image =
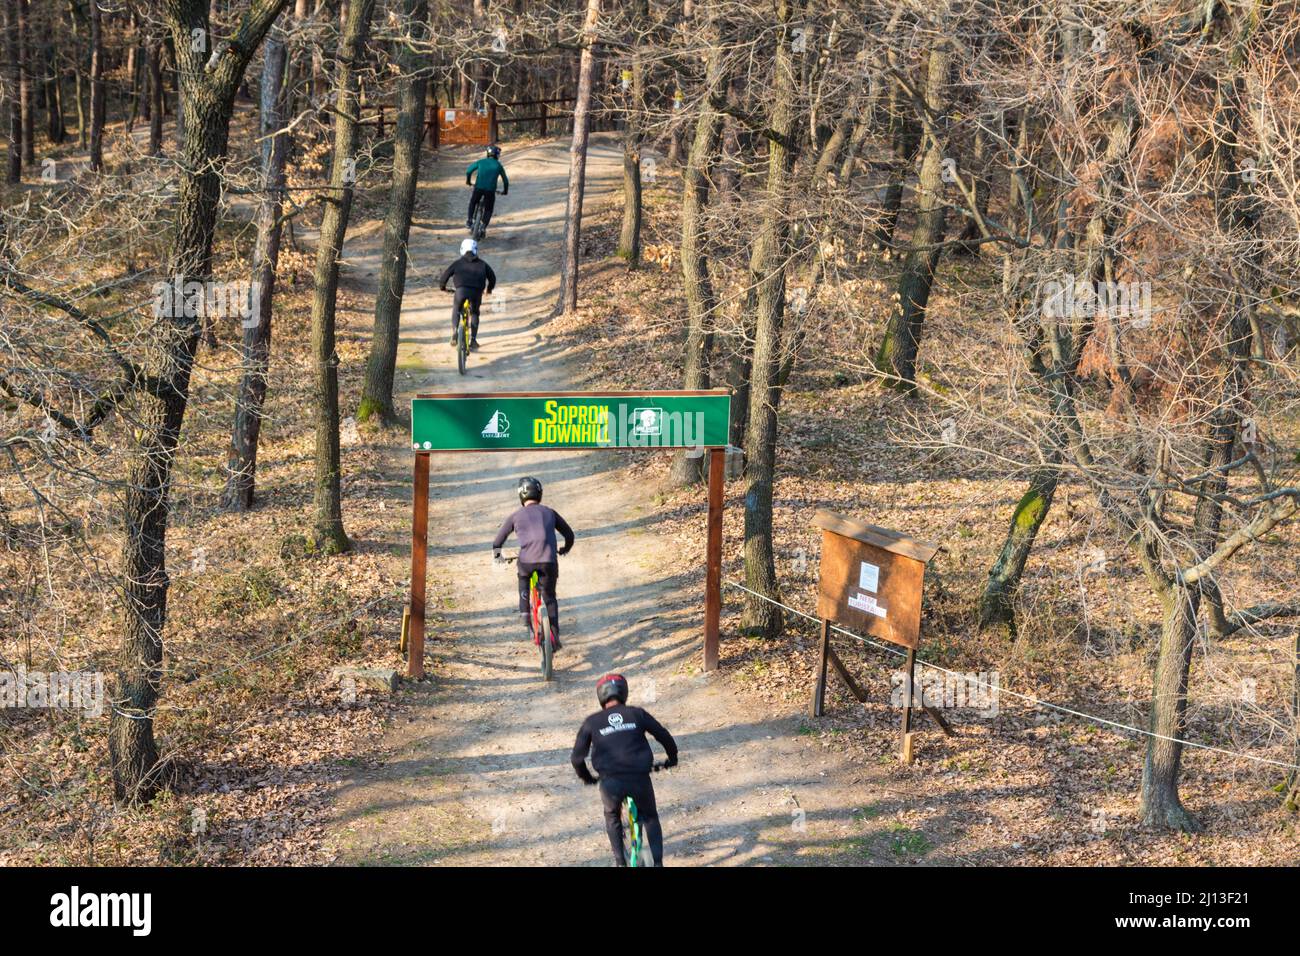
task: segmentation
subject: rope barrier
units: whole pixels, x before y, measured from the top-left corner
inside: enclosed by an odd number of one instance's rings
[[[1180,738],[1171,737],[1073,709],[998,686],[994,690],[1000,694],[1006,694],[1024,701],[1035,707],[1053,710],[1111,728],[1246,760],[1292,770],[1300,771],[1300,765],[1257,756]],[[820,624],[821,619],[808,614],[736,582],[725,579],[725,584],[783,609],[798,616]],[[905,657],[903,653],[895,648],[869,639],[831,623],[831,630],[867,645],[878,648],[899,657]],[[915,664],[971,681],[970,675],[956,672],[942,666],[924,661],[918,658]],[[973,682],[986,688],[991,686],[977,678]]]

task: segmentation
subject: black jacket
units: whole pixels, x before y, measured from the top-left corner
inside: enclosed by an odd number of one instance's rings
[[[447,267],[440,279],[440,288],[446,292],[448,281],[452,279],[455,289],[485,289],[489,293],[494,289],[496,282],[495,274],[489,265],[474,254],[467,252]]]
[[[645,735],[650,734],[664,747],[670,764],[676,762],[678,747],[669,732],[645,710],[631,705],[618,705],[590,715],[580,727],[571,756],[571,763],[580,778],[588,781],[591,776],[586,767],[586,760],[589,750],[593,766],[600,775],[622,776],[649,774],[653,765],[653,754]]]

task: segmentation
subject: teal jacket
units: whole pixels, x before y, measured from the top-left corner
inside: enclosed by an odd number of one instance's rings
[[[468,185],[472,176],[477,170],[477,176],[473,185],[477,188],[487,191],[495,191],[498,178],[504,183],[503,193],[508,193],[509,183],[503,166],[499,161],[491,157],[483,157],[470,165],[466,171],[466,180]]]

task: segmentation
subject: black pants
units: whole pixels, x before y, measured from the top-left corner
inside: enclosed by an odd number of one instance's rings
[[[550,621],[553,635],[558,639],[559,635],[558,614],[558,606],[556,594],[556,584],[558,577],[558,566],[557,562],[543,563],[532,563],[518,562],[519,609],[522,614],[526,630],[531,634],[530,607],[529,603],[530,589],[530,578],[533,571],[538,572],[538,584]]]
[[[470,317],[471,339],[476,341],[481,302],[484,293],[484,289],[456,288],[454,298],[452,320],[454,334],[458,331],[462,306],[467,300],[470,304]]]
[[[636,805],[638,816],[645,835],[648,839],[655,866],[663,866],[663,844],[662,831],[657,812],[654,792],[649,773],[626,776],[601,775],[599,782],[607,833],[613,853],[619,865],[623,865],[623,830],[621,816],[622,801],[625,797],[631,796]]]
[[[476,208],[481,202],[483,206],[483,215],[482,224],[485,229],[490,222],[494,209],[496,191],[482,189],[475,187],[472,191],[467,214],[467,222],[472,224]]]

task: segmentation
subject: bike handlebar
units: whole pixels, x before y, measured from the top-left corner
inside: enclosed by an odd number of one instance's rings
[[[516,553],[515,555],[501,556],[502,561],[507,564],[516,562],[519,556]],[[567,555],[568,551],[561,551],[557,550],[557,557],[562,557]]]

